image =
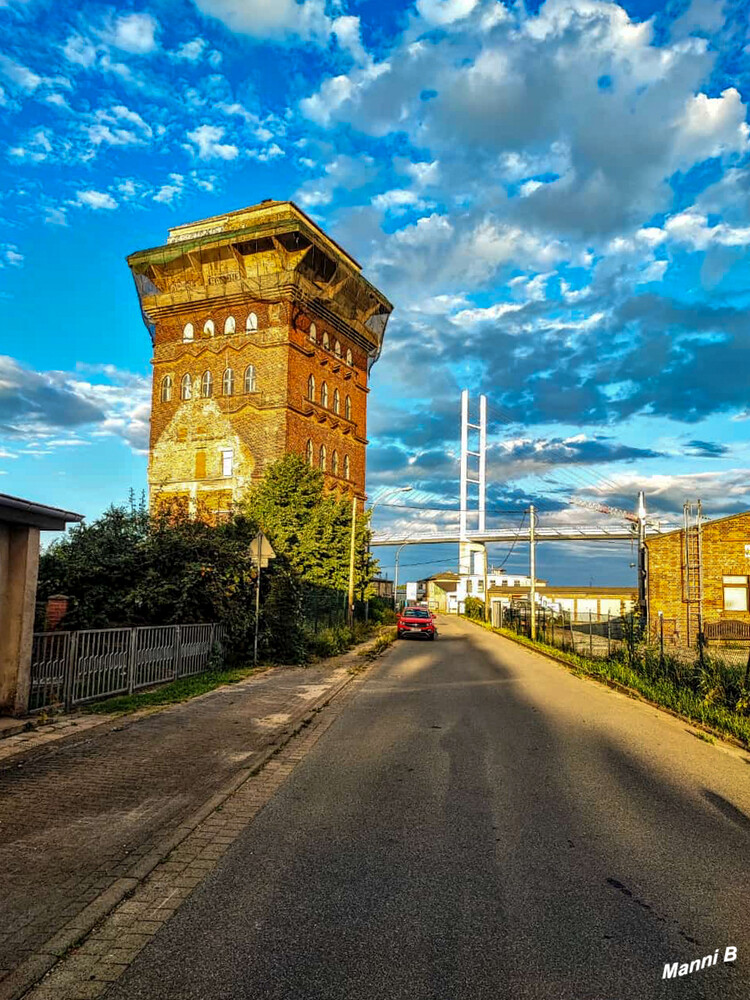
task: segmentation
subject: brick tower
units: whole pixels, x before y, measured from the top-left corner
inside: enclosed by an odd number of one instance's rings
[[[148,480],[152,505],[165,496],[182,499],[192,513],[211,518],[225,512],[271,461],[293,451],[324,471],[328,487],[365,497],[366,415],[369,370],[379,355],[392,304],[362,276],[360,266],[293,203],[268,200],[255,206],[170,229],[167,245],[129,255],[144,319],[153,343],[153,382]]]

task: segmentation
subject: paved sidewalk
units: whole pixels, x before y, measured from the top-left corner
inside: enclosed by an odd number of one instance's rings
[[[36,961],[40,974],[49,966],[50,942],[67,927],[83,924],[94,907],[107,911],[106,899],[120,897],[140,880],[168,835],[190,819],[209,799],[262,758],[304,712],[348,679],[348,668],[358,660],[354,652],[309,668],[280,667],[155,713],[115,719],[68,737],[19,745],[15,755],[0,759],[0,870],[3,882],[0,897],[0,996],[16,995],[16,987]]]

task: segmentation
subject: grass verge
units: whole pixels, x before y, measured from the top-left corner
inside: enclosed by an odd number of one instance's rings
[[[681,688],[668,679],[646,677],[628,664],[618,659],[600,660],[590,660],[575,653],[548,646],[540,642],[535,642],[510,630],[497,628],[481,621],[466,619],[487,630],[506,637],[524,646],[547,655],[568,666],[576,673],[605,682],[610,681],[625,688],[630,692],[691,722],[711,729],[721,736],[729,736],[746,748],[750,748],[750,720],[747,716],[707,701],[692,691]]]
[[[197,675],[181,678],[156,688],[135,693],[131,695],[123,695],[85,706],[83,710],[89,713],[100,714],[127,714],[141,709],[183,702],[223,685],[236,683],[269,668],[263,666],[258,667],[243,667],[227,669],[213,669]]]
[[[367,664],[373,661],[388,649],[392,645],[396,638],[396,631],[395,627],[387,626],[381,626],[379,633],[373,644],[356,655],[362,659],[362,663],[348,669],[350,674],[355,674],[364,670]]]

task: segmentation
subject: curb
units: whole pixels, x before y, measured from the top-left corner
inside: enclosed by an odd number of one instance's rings
[[[219,806],[233,794],[248,780],[260,772],[272,758],[285,746],[326,706],[360,675],[348,674],[290,720],[285,730],[264,750],[260,750],[258,759],[250,766],[239,770],[228,783],[174,830],[162,839],[157,846],[98,896],[70,921],[39,947],[39,951],[16,968],[0,984],[0,1000],[18,1000],[41,980],[65,954],[85,937],[127,897],[132,894],[148,875]]]
[[[714,737],[719,740],[745,752],[750,751],[750,747],[731,735],[716,729],[648,698],[637,690],[605,676],[587,673],[554,652],[521,641],[516,637],[487,628],[472,621],[485,631],[503,638],[532,653],[536,653],[565,667],[577,676],[608,687],[629,698],[654,708]]]

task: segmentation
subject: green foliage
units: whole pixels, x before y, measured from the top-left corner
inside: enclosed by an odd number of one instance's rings
[[[485,613],[485,606],[483,601],[475,597],[466,597],[464,604],[464,611],[466,616],[475,620],[483,620]]]

